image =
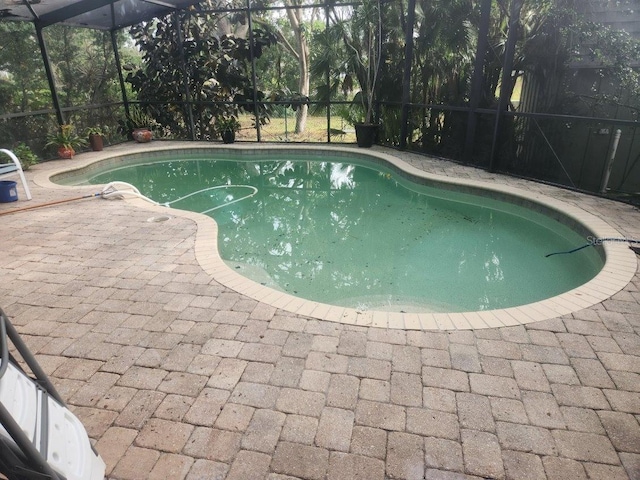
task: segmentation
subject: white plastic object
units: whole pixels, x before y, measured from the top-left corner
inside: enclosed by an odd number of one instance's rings
[[[68,409],[38,387],[33,380],[11,363],[8,363],[5,373],[0,380],[0,401],[5,407],[27,437],[41,454],[46,450],[46,461],[53,470],[68,480],[103,480],[106,468],[104,461],[92,448],[87,432],[78,418]],[[47,402],[47,410],[46,425],[43,425],[43,397]],[[0,424],[0,434],[8,440],[13,441],[5,429]]]
[[[68,480],[103,480],[106,466],[100,456],[96,455],[92,449],[86,430],[78,418],[52,398],[48,397],[48,412],[49,416],[48,427],[48,449],[47,462],[55,471],[60,473]]]

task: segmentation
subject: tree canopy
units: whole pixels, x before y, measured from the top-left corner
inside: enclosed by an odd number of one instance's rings
[[[410,0],[360,0],[353,2],[306,3],[299,0],[267,0],[257,3],[207,0],[192,8],[118,32],[119,52],[127,71],[128,100],[142,105],[167,135],[177,138],[214,139],[217,117],[241,117],[247,130],[247,117],[264,126],[270,112],[293,107],[296,111],[296,133],[304,131],[308,104],[329,135],[331,117],[338,112],[347,122],[374,118],[382,123],[378,140],[384,144],[399,145],[458,159],[469,136],[467,107],[495,112],[501,94],[511,112],[637,119],[640,105],[639,46],[637,35],[626,32],[613,21],[637,11],[640,0],[441,0],[415,0],[415,10],[409,13]],[[109,34],[55,25],[44,31],[61,105],[69,119],[91,124],[114,119],[113,110],[80,106],[119,103],[122,96]],[[14,115],[53,107],[33,25],[1,21],[0,30],[0,84],[1,114]],[[552,139],[542,123],[529,122],[510,114],[500,129],[502,155],[517,162],[525,144],[540,134],[557,149],[563,149],[562,139]],[[479,123],[474,145],[475,159],[481,164],[494,146],[493,116]],[[41,119],[17,120],[4,126],[3,137],[15,142],[21,132],[35,132],[53,117],[49,114]],[[507,76],[503,76],[508,42],[513,42],[514,57]],[[486,37],[481,32],[481,20],[489,5]],[[472,91],[476,77],[479,91]]]
[[[267,117],[263,92],[254,92],[251,71],[252,54],[256,59],[276,41],[274,34],[263,28],[255,28],[241,37],[229,31],[229,16],[222,14],[193,15],[189,12],[184,12],[133,27],[131,34],[142,54],[143,63],[141,67],[129,72],[127,79],[138,99],[161,126],[169,128],[172,134],[179,137],[193,137],[199,139],[213,139],[216,133],[214,120],[218,117],[237,117],[240,110],[255,114],[259,123],[266,123]],[[237,23],[244,23],[247,19],[238,18]],[[195,130],[191,133],[191,120]]]

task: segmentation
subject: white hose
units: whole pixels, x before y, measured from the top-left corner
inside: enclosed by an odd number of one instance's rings
[[[258,190],[258,189],[252,186],[246,185],[234,185],[237,187],[245,187],[253,189],[252,193],[243,197],[236,199],[226,203],[201,212],[203,214],[205,214],[213,211],[241,201],[249,198],[257,194]]]
[[[193,192],[166,203],[161,204],[141,194],[139,190],[134,186],[125,182],[116,181],[110,183],[103,188],[100,195],[106,199],[122,199],[126,196],[131,196],[145,200],[155,205],[159,205],[168,207],[172,204],[198,194],[213,190],[231,188],[247,188],[252,190],[252,193],[231,201],[206,210],[199,213],[205,214],[252,197],[257,194],[258,190],[256,187],[249,185],[238,185],[232,184],[210,187]]]
[[[239,198],[206,210],[199,213],[205,214],[226,206],[233,204],[252,197],[257,194],[258,190],[256,187],[249,185],[243,185],[229,184],[227,185],[222,185],[206,188],[189,194],[167,203],[162,205],[169,206],[174,203],[175,203],[192,196],[198,194],[205,192],[219,189],[234,188],[249,188],[253,192],[240,198]]]
[[[125,182],[115,181],[117,182],[112,182],[105,186],[101,192],[102,198],[109,199],[122,199],[126,196],[131,196],[143,199],[155,205],[160,205],[159,203],[141,194],[139,190],[134,186]]]

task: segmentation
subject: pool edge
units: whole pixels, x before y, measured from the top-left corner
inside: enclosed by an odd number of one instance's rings
[[[600,272],[588,282],[565,293],[530,304],[502,309],[473,312],[445,313],[408,313],[371,310],[365,311],[305,300],[262,285],[240,275],[225,264],[218,254],[217,243],[217,224],[212,218],[198,213],[172,209],[170,215],[192,219],[196,224],[195,256],[202,269],[219,283],[241,294],[290,313],[348,325],[410,330],[463,330],[493,328],[526,324],[561,317],[601,303],[626,287],[636,274],[637,264],[635,253],[622,243],[602,243],[606,263]],[[449,177],[423,171],[397,156],[380,151],[333,145],[265,145],[243,144],[225,145],[185,142],[157,142],[142,147],[125,144],[106,151],[94,153],[54,170],[37,172],[33,179],[35,183],[45,188],[60,189],[72,188],[53,183],[50,179],[56,175],[83,168],[96,162],[119,156],[181,148],[215,150],[299,150],[319,152],[328,150],[353,154],[360,158],[377,159],[409,175],[444,184],[497,193],[504,196],[535,204],[560,214],[599,238],[625,238],[622,234],[604,220],[575,205],[545,195],[502,184],[492,184],[484,181]],[[167,214],[167,208],[154,206],[139,199],[127,199],[131,204]],[[94,185],[77,188],[96,190]]]

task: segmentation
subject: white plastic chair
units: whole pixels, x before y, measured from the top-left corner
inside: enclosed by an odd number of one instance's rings
[[[16,155],[12,151],[5,149],[0,149],[0,153],[1,152],[7,155],[12,159],[12,163],[0,164],[0,178],[4,178],[6,176],[19,175],[28,200],[32,200],[32,197],[20,162]]]

